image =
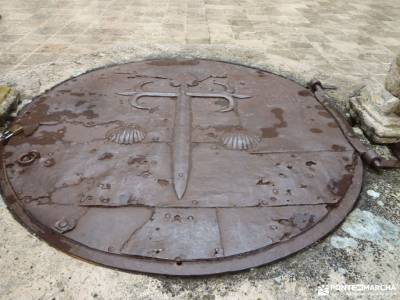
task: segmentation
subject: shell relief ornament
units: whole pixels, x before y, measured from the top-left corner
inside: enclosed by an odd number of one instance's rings
[[[122,125],[117,127],[110,130],[106,133],[106,139],[111,142],[124,145],[128,145],[142,142],[144,139],[146,135],[144,131],[141,127],[137,125],[132,124],[130,125]]]
[[[250,150],[256,148],[259,143],[261,139],[259,136],[245,129],[240,128],[225,132],[221,137],[221,141],[224,147],[231,150],[237,150],[241,151]]]

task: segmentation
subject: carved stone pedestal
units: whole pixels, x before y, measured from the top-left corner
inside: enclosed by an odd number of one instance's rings
[[[400,98],[400,54],[399,54],[393,63],[386,79],[385,85],[387,90],[393,95],[399,98]]]
[[[374,142],[387,144],[400,142],[400,55],[399,55],[392,65],[385,83],[386,88],[381,84],[374,82],[368,82],[354,97],[350,99],[350,103],[351,113],[353,117],[360,125],[366,135]]]
[[[14,89],[10,87],[4,86],[0,86],[0,122],[2,122],[8,115],[8,114],[16,108],[20,100],[20,96],[18,92]]]

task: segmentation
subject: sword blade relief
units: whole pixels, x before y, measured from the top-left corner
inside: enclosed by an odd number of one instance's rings
[[[173,183],[175,192],[178,199],[182,199],[185,193],[189,180],[191,164],[191,149],[192,113],[191,104],[192,98],[217,98],[224,99],[229,103],[219,112],[228,112],[233,110],[235,105],[234,99],[246,99],[251,98],[251,96],[235,94],[233,90],[226,88],[223,83],[214,82],[214,83],[225,87],[225,91],[218,93],[211,92],[207,93],[194,92],[190,92],[189,89],[192,85],[188,82],[180,82],[171,86],[178,87],[178,92],[149,92],[145,91],[121,92],[117,93],[117,95],[133,97],[129,101],[130,105],[138,109],[146,110],[150,110],[151,107],[144,106],[138,102],[142,98],[146,97],[177,98],[176,103],[172,151],[173,171]]]

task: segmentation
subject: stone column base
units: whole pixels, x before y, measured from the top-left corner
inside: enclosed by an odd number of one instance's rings
[[[387,144],[400,142],[400,99],[394,96],[390,93],[382,86],[372,83],[368,83],[365,87],[361,89],[357,95],[350,99],[350,112],[352,116],[360,126],[369,139],[376,143]]]
[[[7,117],[10,112],[16,109],[18,104],[20,100],[20,96],[18,92],[14,89],[10,87],[6,86],[0,86],[0,122],[1,122]]]

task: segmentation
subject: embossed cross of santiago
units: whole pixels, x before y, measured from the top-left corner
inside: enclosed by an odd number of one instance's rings
[[[191,133],[192,129],[191,110],[191,97],[202,98],[221,98],[228,101],[228,105],[219,111],[222,112],[228,112],[234,109],[235,104],[233,99],[246,99],[252,97],[244,95],[235,94],[233,89],[229,89],[226,85],[216,82],[213,83],[223,86],[226,91],[218,93],[208,93],[190,92],[189,88],[199,84],[198,79],[190,80],[188,74],[183,74],[178,79],[170,81],[170,85],[178,88],[178,92],[157,92],[137,91],[116,93],[119,95],[132,97],[129,102],[134,107],[138,109],[149,110],[152,108],[143,106],[137,102],[141,97],[158,97],[177,98],[175,113],[172,156],[173,164],[173,174],[174,188],[178,199],[182,199],[186,189],[190,172],[191,158]],[[150,81],[143,83],[142,85],[153,82]],[[214,76],[209,76],[209,78]]]

